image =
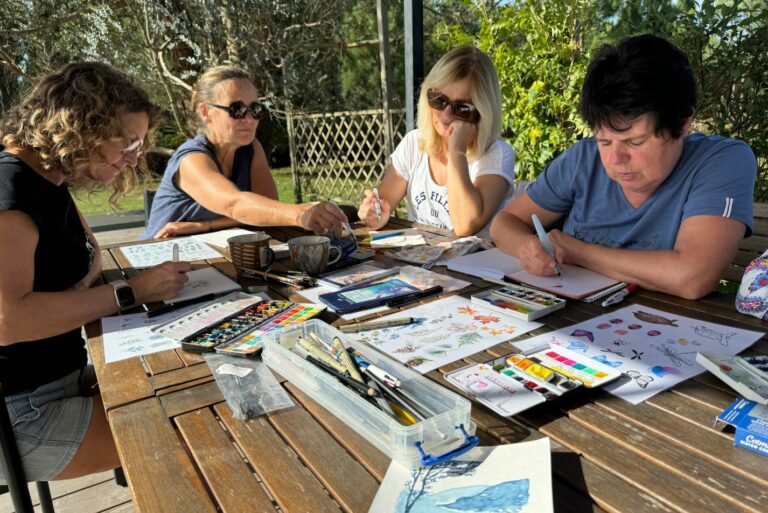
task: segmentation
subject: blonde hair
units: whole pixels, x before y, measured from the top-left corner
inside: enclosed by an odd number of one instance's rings
[[[464,45],[451,50],[440,58],[430,71],[421,86],[418,103],[417,127],[419,131],[419,150],[432,155],[438,154],[448,148],[442,148],[442,140],[435,130],[432,121],[432,113],[427,100],[427,91],[440,89],[457,81],[468,78],[472,86],[471,100],[480,115],[476,140],[469,146],[468,154],[478,160],[499,137],[501,124],[501,93],[497,74],[489,57],[472,45]]]
[[[68,184],[92,191],[101,184],[90,173],[91,156],[95,152],[103,157],[102,145],[117,137],[123,137],[118,116],[122,113],[147,113],[150,130],[144,140],[144,146],[150,147],[152,143],[152,130],[160,122],[160,108],[151,102],[147,93],[129,76],[107,64],[95,62],[71,63],[45,76],[17,106],[12,109],[0,128],[2,143],[7,147],[14,147],[34,152],[39,159],[44,172],[61,172]],[[115,178],[107,188],[113,189],[109,201],[113,207],[119,198],[136,187],[142,178],[150,177],[145,160],[142,156],[136,168],[128,167]]]
[[[211,68],[203,73],[193,87],[190,104],[190,119],[196,126],[200,132],[204,131],[205,127],[204,123],[198,112],[198,106],[203,103],[214,104],[218,85],[228,80],[246,80],[253,83],[249,74],[243,69],[233,66],[228,66],[224,65]]]

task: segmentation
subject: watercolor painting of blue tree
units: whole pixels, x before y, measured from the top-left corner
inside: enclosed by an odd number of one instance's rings
[[[452,477],[470,477],[482,462],[471,461],[469,462],[450,462],[428,467],[422,467],[411,471],[411,479],[398,498],[395,511],[399,513],[435,513],[439,512],[486,513],[518,513],[529,503],[529,479],[523,479],[507,481],[487,486],[481,485],[459,487],[441,491],[433,491],[433,485],[441,480]]]

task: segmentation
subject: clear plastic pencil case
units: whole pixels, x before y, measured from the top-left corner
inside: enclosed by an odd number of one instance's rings
[[[471,402],[464,398],[360,342],[350,340],[345,334],[321,321],[314,319],[301,324],[267,332],[264,337],[263,359],[268,366],[283,376],[390,457],[411,468],[445,461],[464,453],[476,445],[479,440],[474,436],[475,426],[470,419]],[[365,361],[399,380],[401,388],[433,414],[410,425],[405,425],[383,411],[293,350],[301,338],[309,338],[311,332],[321,339],[331,341],[337,336],[345,347],[351,348]]]

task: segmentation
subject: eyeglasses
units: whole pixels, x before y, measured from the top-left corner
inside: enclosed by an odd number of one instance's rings
[[[442,111],[449,105],[453,116],[459,119],[473,124],[478,122],[480,118],[479,112],[473,104],[466,102],[451,101],[448,97],[435,90],[431,89],[427,91],[427,100],[430,107],[435,110]]]
[[[143,139],[137,139],[132,142],[125,148],[121,152],[123,156],[128,157],[134,157],[137,159],[141,157],[144,153],[141,149],[143,143]]]
[[[209,104],[213,107],[227,111],[230,117],[234,119],[244,119],[248,113],[255,119],[258,120],[263,118],[267,111],[266,106],[259,102],[253,102],[249,105],[247,105],[242,101],[238,100],[227,106],[216,104]]]

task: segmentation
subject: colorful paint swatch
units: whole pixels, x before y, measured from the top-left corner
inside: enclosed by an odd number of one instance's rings
[[[559,348],[550,348],[531,355],[530,358],[540,362],[544,365],[553,369],[569,377],[580,380],[587,387],[594,387],[601,386],[608,382],[618,378],[621,374],[620,372],[602,365],[589,358],[569,352],[566,353],[567,349]]]
[[[221,353],[239,355],[249,355],[259,351],[262,347],[262,336],[267,332],[271,330],[303,322],[317,315],[325,309],[325,305],[308,305],[296,304],[283,311],[273,312],[273,317],[260,324],[246,334],[233,339],[226,343],[218,345],[215,350]]]

